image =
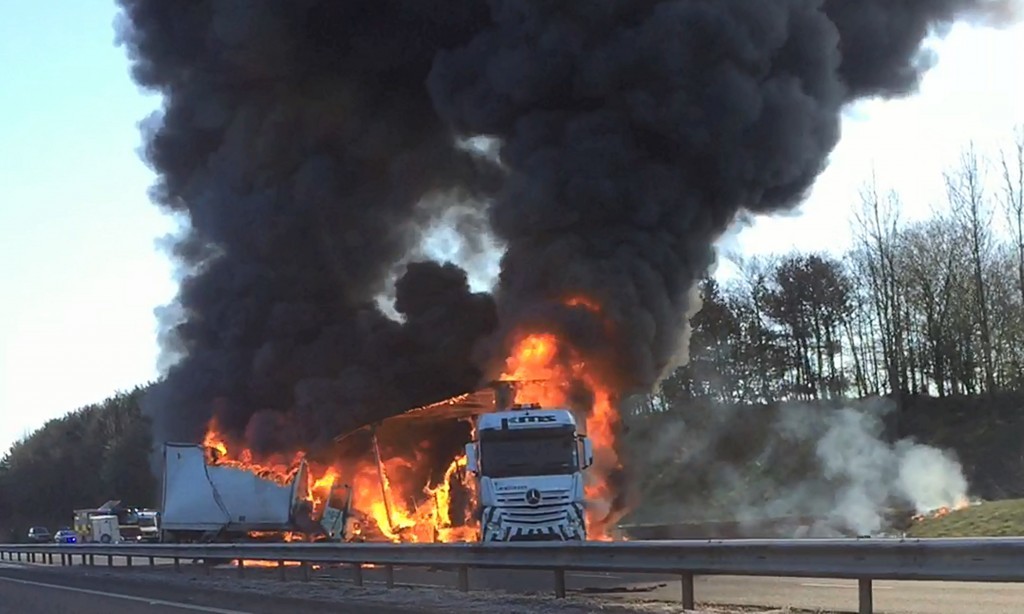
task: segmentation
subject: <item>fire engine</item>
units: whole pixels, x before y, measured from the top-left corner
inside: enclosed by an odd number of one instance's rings
[[[111,500],[96,508],[74,509],[74,529],[83,542],[100,542],[105,543],[127,541],[158,541],[158,511],[124,506],[120,500]]]

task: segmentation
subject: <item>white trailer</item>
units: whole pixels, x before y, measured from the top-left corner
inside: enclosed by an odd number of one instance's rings
[[[89,526],[90,532],[85,541],[104,543],[120,543],[122,540],[119,524],[119,518],[115,515],[94,515],[89,518]]]
[[[236,541],[250,539],[253,534],[268,534],[296,532],[312,537],[323,537],[326,531],[312,519],[312,505],[305,498],[308,482],[308,468],[303,460],[289,484],[282,485],[241,468],[208,464],[205,447],[197,444],[166,443],[164,447],[164,465],[160,527],[162,541]],[[337,515],[331,511],[331,519]]]

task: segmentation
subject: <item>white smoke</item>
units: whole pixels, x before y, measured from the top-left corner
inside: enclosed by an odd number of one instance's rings
[[[683,523],[699,519],[734,521],[753,526],[777,518],[814,518],[813,527],[802,526],[801,533],[818,536],[875,534],[887,528],[891,510],[912,508],[918,514],[967,502],[968,485],[961,466],[951,453],[907,439],[891,443],[884,440],[884,417],[895,405],[883,399],[852,402],[838,409],[793,402],[772,410],[765,408],[709,408],[685,418],[680,429],[658,429],[657,445],[647,447],[645,454],[658,460],[647,465],[663,469],[654,486],[658,491],[673,490],[675,497],[653,492],[657,518],[647,517],[647,521]],[[673,469],[664,471],[667,462]]]
[[[925,512],[945,507],[960,505],[967,501],[968,484],[958,461],[947,453],[929,446],[908,444],[903,446],[900,462],[899,487],[914,504],[918,512]]]
[[[895,502],[907,502],[919,513],[957,504],[967,498],[967,482],[959,463],[948,454],[936,448],[904,439],[890,445],[881,439],[883,425],[878,408],[869,406],[858,409],[848,407],[830,411],[801,406],[783,408],[783,420],[812,427],[802,433],[804,438],[817,436],[824,430],[815,447],[823,478],[836,486],[830,524],[839,524],[834,528],[854,530],[859,534],[876,533],[885,527],[884,511]]]

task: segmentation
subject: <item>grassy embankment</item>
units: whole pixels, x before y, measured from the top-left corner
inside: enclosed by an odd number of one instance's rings
[[[907,532],[908,537],[999,537],[1024,536],[1024,498],[1000,501],[986,502],[949,513],[943,516],[923,519],[913,524]]]

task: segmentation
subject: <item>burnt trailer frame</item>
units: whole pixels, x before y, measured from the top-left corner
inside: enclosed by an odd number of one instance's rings
[[[481,414],[507,410],[513,408],[517,385],[543,383],[539,380],[495,380],[488,383],[486,387],[476,391],[465,393],[426,405],[365,425],[334,437],[335,444],[342,444],[360,434],[369,438],[369,448],[376,466],[378,482],[385,508],[390,531],[395,531],[392,501],[387,488],[389,480],[385,464],[386,460],[381,453],[380,438],[382,429],[399,424],[423,424],[450,421],[471,421]]]

